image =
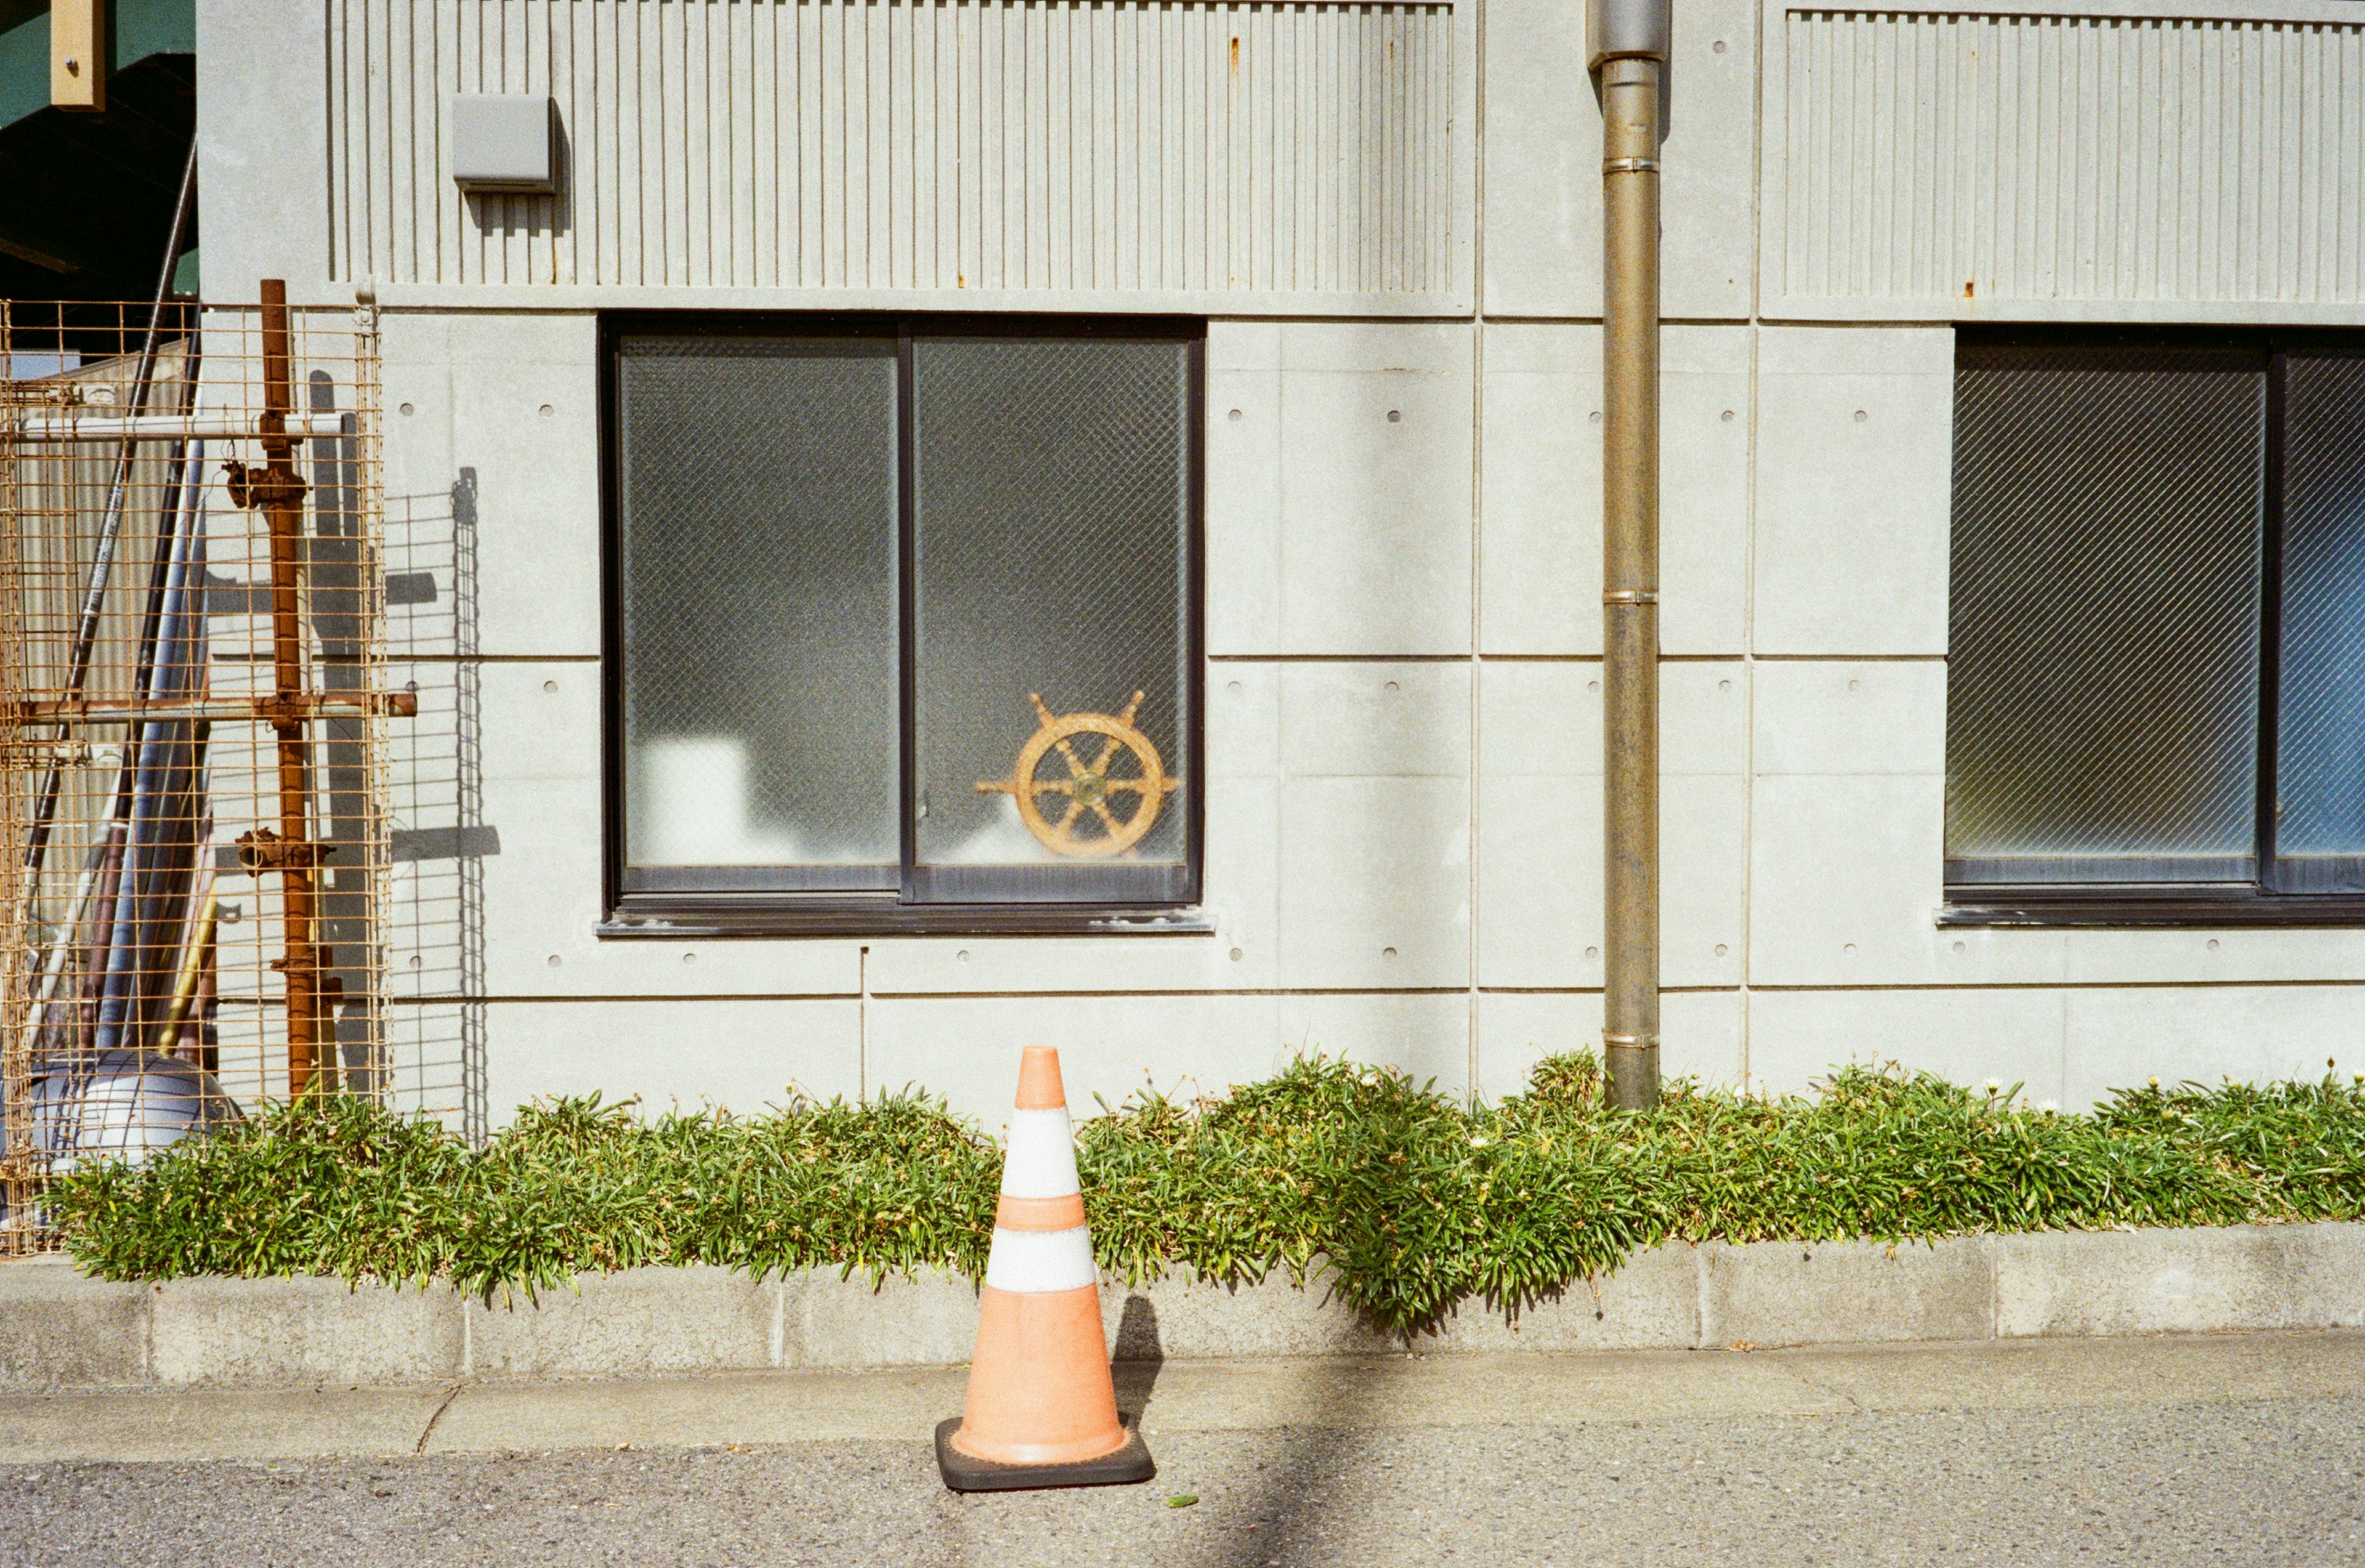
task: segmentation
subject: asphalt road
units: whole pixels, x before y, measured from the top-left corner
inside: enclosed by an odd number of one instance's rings
[[[196,1461],[52,1460],[0,1466],[7,1564],[322,1564],[399,1568],[442,1563],[1162,1565],[1580,1564],[2365,1564],[2365,1338],[2184,1343],[2174,1356],[2116,1350],[2007,1359],[2009,1351],[1823,1353],[1821,1357],[1539,1358],[1485,1376],[1463,1366],[1325,1363],[1134,1379],[1161,1473],[1145,1487],[964,1497],[942,1490],[924,1437],[835,1436],[748,1445]],[[923,1404],[958,1383],[841,1382],[901,1428],[904,1395]],[[576,1385],[577,1400],[656,1412],[664,1401],[632,1384]],[[819,1386],[774,1381],[700,1406],[726,1428],[731,1399],[773,1401]],[[21,1398],[0,1405],[0,1439],[43,1441]],[[1777,1392],[1787,1379],[1839,1395],[1832,1405]],[[544,1442],[520,1394],[506,1420]],[[1328,1388],[1336,1403],[1309,1425],[1303,1400]],[[649,1416],[652,1429],[680,1430],[676,1417]],[[1621,1403],[1637,1419],[1602,1418]]]

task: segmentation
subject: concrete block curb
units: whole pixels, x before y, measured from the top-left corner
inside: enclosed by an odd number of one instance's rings
[[[84,1277],[61,1259],[0,1263],[0,1390],[350,1385],[949,1365],[969,1356],[978,1309],[971,1282],[938,1274],[882,1282],[825,1268],[757,1280],[716,1268],[649,1268],[581,1279],[575,1288],[488,1305],[437,1284],[427,1291],[309,1279],[114,1284]],[[1758,1347],[2365,1327],[2365,1223],[1956,1238],[1936,1243],[1672,1244],[1636,1254],[1613,1274],[1506,1314],[1481,1301],[1465,1302],[1417,1346],[1431,1353]],[[1362,1325],[1317,1274],[1301,1290],[1279,1274],[1237,1288],[1176,1277],[1140,1286],[1104,1282],[1105,1327],[1119,1360],[1369,1355],[1405,1348]]]

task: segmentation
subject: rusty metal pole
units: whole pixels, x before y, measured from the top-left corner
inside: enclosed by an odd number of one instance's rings
[[[293,408],[289,321],[284,280],[266,279],[260,287],[264,409],[260,427],[265,464],[260,474],[246,476],[246,487],[267,515],[270,544],[273,667],[281,841],[267,855],[283,879],[284,957],[276,962],[285,982],[290,1094],[302,1095],[319,1070],[321,957],[316,945],[315,850],[309,835],[309,744],[305,711],[300,592],[305,484],[293,466],[293,443],[283,432]]]
[[[1661,96],[1673,19],[1668,0],[1589,0],[1588,65],[1598,78],[1603,120],[1604,258],[1604,456],[1605,939],[1604,1050],[1612,1103],[1620,1109],[1642,1111],[1657,1104],[1660,1081],[1659,909],[1658,555]]]

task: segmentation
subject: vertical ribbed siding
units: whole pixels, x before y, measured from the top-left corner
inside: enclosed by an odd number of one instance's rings
[[[1781,230],[1767,237],[1768,280],[1777,297],[1885,298],[2343,303],[2365,295],[2365,26],[2181,18],[1955,15],[1793,10],[1784,17],[1779,78],[1766,84],[1783,110],[1778,185],[1765,194]]]
[[[1025,4],[1025,0],[329,0],[334,275],[402,283],[1399,294],[1450,293],[1454,149],[1452,11],[1444,5]],[[566,187],[556,196],[464,195],[449,180],[440,120],[451,93],[547,91],[556,101],[567,149]]]

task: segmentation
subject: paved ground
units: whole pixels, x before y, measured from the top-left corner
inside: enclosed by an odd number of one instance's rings
[[[2365,1563],[2365,1336],[2312,1335],[1780,1352],[1174,1364],[1124,1369],[1126,1402],[1141,1405],[1161,1474],[1147,1487],[965,1499],[941,1490],[924,1439],[929,1419],[958,1403],[959,1372],[757,1377],[634,1383],[0,1399],[0,1564],[118,1564],[742,1563],[1296,1565],[1412,1563]]]

